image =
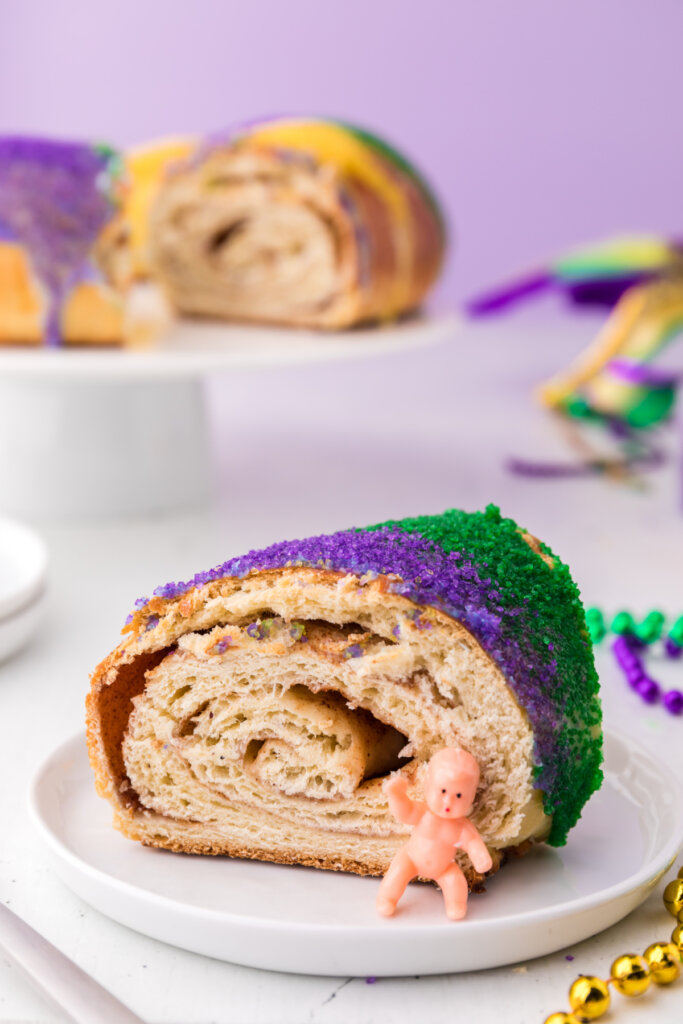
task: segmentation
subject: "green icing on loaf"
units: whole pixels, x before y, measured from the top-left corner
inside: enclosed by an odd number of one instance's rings
[[[568,567],[545,545],[531,538],[535,551],[513,519],[503,518],[494,505],[482,512],[468,513],[457,510],[378,524],[367,530],[419,534],[447,556],[445,566],[437,570],[427,593],[422,578],[417,598],[422,603],[434,603],[463,622],[497,663],[528,716],[534,733],[535,785],[544,791],[544,809],[553,819],[550,844],[562,845],[590,795],[600,786],[602,780],[599,687],[583,606]],[[482,605],[495,615],[495,623],[482,617]]]

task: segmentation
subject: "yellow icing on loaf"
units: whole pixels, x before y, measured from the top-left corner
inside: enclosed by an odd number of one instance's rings
[[[293,120],[282,120],[257,127],[249,132],[248,139],[258,144],[279,146],[309,153],[322,163],[330,163],[337,167],[342,174],[354,178],[374,191],[385,201],[395,215],[403,220],[407,218],[408,208],[405,194],[400,186],[366,145],[342,126],[323,121]]]
[[[148,276],[150,271],[147,253],[149,237],[149,219],[151,208],[169,165],[185,160],[197,146],[193,138],[174,137],[160,140],[130,150],[126,155],[126,165],[130,181],[130,186],[125,202],[125,215],[130,228],[134,272],[136,276]]]

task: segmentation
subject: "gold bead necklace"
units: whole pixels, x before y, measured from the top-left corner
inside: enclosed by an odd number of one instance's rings
[[[670,941],[654,942],[640,955],[630,953],[619,956],[612,964],[609,978],[605,980],[592,976],[581,976],[574,981],[569,992],[570,1012],[555,1012],[546,1018],[545,1024],[583,1024],[597,1019],[604,1015],[610,1007],[611,999],[609,988],[611,984],[622,996],[633,997],[643,994],[653,981],[659,985],[668,985],[680,977],[683,958],[683,866],[676,877],[665,887],[663,898],[665,907],[678,922],[672,933]]]

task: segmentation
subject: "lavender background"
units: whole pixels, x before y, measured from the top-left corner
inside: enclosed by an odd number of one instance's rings
[[[326,113],[358,121],[383,132],[420,161],[447,206],[458,241],[440,293],[447,302],[576,242],[627,229],[682,232],[683,133],[681,126],[683,3],[678,0],[368,0],[196,0],[182,5],[162,0],[59,0],[0,1],[0,130],[102,138],[128,144],[160,134],[212,130],[251,116],[276,112]]]

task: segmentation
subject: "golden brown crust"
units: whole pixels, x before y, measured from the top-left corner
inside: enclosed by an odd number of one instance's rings
[[[32,270],[26,251],[19,244],[0,242],[0,344],[40,345],[43,341],[47,302],[46,294]],[[86,281],[75,285],[66,300],[62,314],[62,329],[64,343],[72,345],[118,345],[124,341],[124,307],[122,295],[113,284],[103,280],[99,282]]]
[[[167,302],[157,286],[133,286],[130,270],[129,240],[126,226],[119,214],[105,226],[90,254],[89,279],[74,282],[60,308],[60,342],[65,346],[98,347],[142,344],[159,337],[170,320]],[[0,345],[38,346],[44,344],[50,295],[36,273],[27,250],[17,242],[0,240]]]
[[[114,786],[126,804],[135,803],[130,788],[121,789],[127,779],[122,753],[122,741],[133,706],[132,699],[144,690],[145,682],[145,673],[159,663],[166,654],[165,650],[143,653],[133,662],[121,661],[118,648],[98,668],[93,676],[91,690],[86,699],[86,735],[92,763],[96,777],[96,787],[99,794],[108,798]],[[116,680],[116,686],[111,685]]]
[[[380,861],[374,862],[366,860],[361,861],[348,858],[330,858],[305,855],[292,856],[265,848],[240,846],[229,844],[211,844],[188,841],[184,842],[177,838],[170,841],[156,842],[152,839],[144,838],[142,844],[151,848],[160,848],[191,855],[226,856],[235,859],[255,860],[292,866],[301,866],[333,871],[350,873],[366,877],[382,877],[386,870],[386,864]],[[484,880],[497,872],[509,856],[521,855],[517,846],[508,849],[491,851],[493,864],[491,869],[484,875],[476,871],[469,863],[461,865],[471,891],[481,886]],[[130,834],[129,838],[140,838]],[[526,844],[527,851],[530,844]]]

